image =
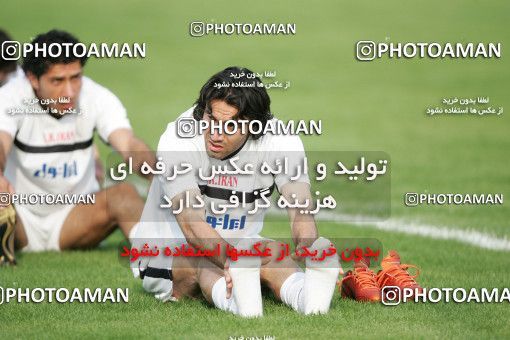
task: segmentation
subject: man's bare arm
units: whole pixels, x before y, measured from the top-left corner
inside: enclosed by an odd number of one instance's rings
[[[297,208],[288,208],[287,210],[291,226],[292,237],[295,245],[298,246],[310,246],[318,237],[318,232],[313,215],[307,214],[300,214]],[[289,201],[293,203],[294,199],[291,195],[296,193],[296,199],[302,204],[307,198],[309,202],[308,210],[312,210],[313,204],[310,191],[310,186],[308,183],[300,182],[289,182],[282,187],[282,191],[281,194]]]
[[[94,156],[95,170],[95,175],[96,179],[102,188],[104,181],[104,169],[100,156],[99,150],[96,144],[94,144],[93,147]]]
[[[141,140],[134,135],[132,130],[123,128],[114,131],[109,135],[108,140],[112,147],[121,154],[124,160],[132,159],[134,168],[140,176],[144,177],[150,180],[152,178],[152,174],[145,175],[140,173],[140,170],[143,162],[147,162],[153,169],[156,162],[156,158],[154,152],[150,150],[148,146]]]
[[[227,258],[226,253],[228,242],[223,239],[216,230],[213,229],[205,220],[205,210],[201,209],[189,208],[184,207],[182,212],[176,215],[175,216],[178,223],[188,243],[194,247],[198,247],[204,249],[214,249],[219,243],[220,249],[220,256],[206,257],[208,259],[217,266],[223,270]],[[186,192],[183,192],[175,196],[172,200],[172,207],[180,207],[180,200],[185,201]],[[197,188],[196,190],[190,190],[189,195],[191,203],[193,203],[193,198],[200,194],[200,192]]]

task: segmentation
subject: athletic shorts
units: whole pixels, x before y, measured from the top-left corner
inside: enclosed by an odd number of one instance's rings
[[[58,251],[60,250],[60,245],[59,243],[61,230],[66,218],[75,205],[64,205],[57,211],[51,214],[44,216],[42,216],[35,214],[22,205],[20,205],[15,207],[18,216],[21,220],[29,243],[20,251],[27,252],[35,252],[51,250]]]

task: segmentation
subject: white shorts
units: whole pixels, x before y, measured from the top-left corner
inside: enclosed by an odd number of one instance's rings
[[[61,230],[66,218],[75,205],[64,205],[57,211],[51,214],[44,216],[40,216],[32,212],[22,205],[15,206],[15,208],[19,218],[21,219],[29,244],[20,250],[24,252],[35,252],[51,250],[59,251],[60,247],[59,242]]]

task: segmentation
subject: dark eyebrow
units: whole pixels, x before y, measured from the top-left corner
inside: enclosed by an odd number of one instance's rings
[[[65,77],[53,77],[51,78],[52,82],[54,80],[61,81],[65,79]],[[78,73],[72,75],[70,78],[76,78],[81,76],[82,74],[82,72],[78,72]]]

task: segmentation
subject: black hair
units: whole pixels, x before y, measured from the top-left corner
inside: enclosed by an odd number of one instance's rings
[[[16,68],[16,60],[6,60],[0,56],[0,71],[4,71],[8,73],[13,72]],[[8,33],[1,29],[0,30],[0,45],[1,47],[3,43],[7,41],[12,41],[12,39],[9,35]]]
[[[222,100],[238,109],[238,115],[240,119],[253,120],[257,120],[261,122],[262,126],[266,125],[267,121],[274,118],[270,111],[270,98],[262,82],[253,72],[246,68],[236,67],[229,67],[214,75],[204,84],[200,91],[199,96],[195,103],[196,106],[193,112],[193,117],[197,120],[202,120],[205,110],[209,107],[211,100]],[[262,137],[262,132],[256,135],[252,135],[253,140]]]
[[[75,56],[71,53],[67,54],[63,53],[56,57],[52,57],[47,53],[45,57],[40,55],[36,56],[35,48],[25,56],[22,67],[25,72],[29,72],[33,74],[38,78],[45,74],[51,65],[64,63],[65,65],[76,61],[80,61],[82,67],[84,66],[87,60],[87,56],[79,57]],[[69,33],[67,32],[54,29],[46,33],[40,34],[32,40],[31,44],[35,45],[35,44],[39,45],[46,44],[47,47],[51,44],[71,44],[69,50],[72,50],[74,45],[80,43],[79,40]]]

